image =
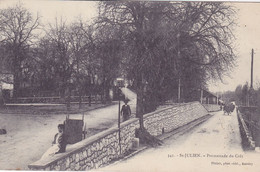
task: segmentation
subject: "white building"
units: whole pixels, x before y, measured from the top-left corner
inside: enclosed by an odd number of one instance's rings
[[[0,73],[0,90],[4,98],[9,98],[13,96],[13,81],[14,79],[13,74],[9,73]]]

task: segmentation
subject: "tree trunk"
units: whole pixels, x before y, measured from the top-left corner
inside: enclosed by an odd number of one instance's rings
[[[105,104],[109,102],[110,102],[109,89],[109,84],[108,79],[104,79],[103,84],[102,90],[103,98],[103,103],[105,103]]]
[[[91,92],[89,90],[88,102],[89,100],[89,106],[91,106],[92,99],[91,98]]]
[[[4,104],[4,100],[2,92],[2,88],[0,86],[0,107]]]
[[[103,91],[102,91],[100,96],[101,98],[101,103],[104,104],[104,100]]]
[[[14,78],[13,85],[14,83],[13,87],[14,85],[13,90],[13,97],[16,98],[20,95],[19,91],[20,87],[21,71],[22,73],[21,68],[21,67],[18,56],[16,56],[14,60],[15,60],[14,63]]]
[[[144,109],[143,102],[143,92],[141,88],[137,88],[137,97],[136,112],[136,117],[139,118],[140,128],[144,129],[143,118],[143,112],[144,114],[143,107]]]
[[[109,93],[109,86],[110,85],[106,84],[105,91],[106,102],[109,103],[111,101]]]
[[[83,92],[79,91],[79,109],[83,108],[82,107],[82,93]]]
[[[71,89],[69,85],[67,88],[67,111],[70,111],[71,107],[70,104],[71,106]]]
[[[143,86],[141,82],[136,82],[139,83],[139,84],[137,88],[137,98],[136,113],[136,117],[139,118],[139,122],[140,128],[136,130],[136,138],[137,136],[140,140],[140,143],[147,144],[154,147],[160,145],[162,145],[163,142],[155,137],[156,136],[152,136],[145,128],[144,125],[144,121],[143,116],[146,112],[145,111],[145,101],[148,101],[146,100],[145,99]],[[142,81],[141,79],[140,81]]]
[[[14,83],[13,88],[13,97],[16,98],[19,96],[20,81],[19,78],[20,80],[19,75],[17,71],[15,71],[14,76],[14,80],[13,85]]]

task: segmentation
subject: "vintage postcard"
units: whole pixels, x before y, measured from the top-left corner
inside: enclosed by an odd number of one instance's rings
[[[0,0],[0,171],[18,170],[27,171],[86,171],[123,172],[127,171],[154,172],[228,172],[232,171],[243,172],[260,172],[260,21],[260,2],[202,1],[79,1],[45,0]]]

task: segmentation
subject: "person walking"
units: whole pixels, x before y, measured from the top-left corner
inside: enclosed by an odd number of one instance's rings
[[[127,98],[125,101],[124,99],[124,103],[126,103],[122,106],[121,111],[121,116],[123,116],[123,122],[129,119],[131,114],[131,110],[129,105],[127,104],[128,102]]]

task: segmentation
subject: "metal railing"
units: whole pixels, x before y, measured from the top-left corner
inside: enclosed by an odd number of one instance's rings
[[[6,102],[9,103],[66,103],[66,98],[62,98],[58,96],[54,96],[52,97],[22,97],[10,99]],[[99,96],[91,96],[91,101],[89,96],[82,96],[81,99],[82,102],[89,103],[89,102],[90,100],[93,105],[93,103],[100,103],[101,99],[101,96],[97,95]],[[79,102],[79,96],[71,96],[70,98],[71,102]]]
[[[259,123],[254,116],[258,116],[257,112],[255,107],[249,108],[251,107],[240,107],[238,111],[237,111],[240,129],[241,136],[242,140],[242,144],[244,149],[255,149],[255,147],[260,147],[260,127]]]
[[[244,119],[243,118],[241,113],[238,113],[238,118],[240,131],[242,142],[243,149],[254,149],[255,147],[255,141],[254,143],[252,135],[246,124]]]

